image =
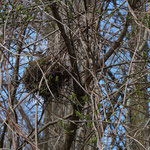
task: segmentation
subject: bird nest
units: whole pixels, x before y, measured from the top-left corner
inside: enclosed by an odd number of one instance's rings
[[[65,69],[64,65],[60,62],[56,61],[55,62],[51,60],[48,58],[42,58],[34,61],[30,61],[29,64],[29,66],[27,67],[23,77],[23,81],[26,88],[29,92],[33,90],[34,88],[35,93],[39,92],[39,95],[45,98],[53,95],[55,96],[59,96],[60,91],[63,86],[69,81],[70,77],[69,73],[68,75],[69,68]]]

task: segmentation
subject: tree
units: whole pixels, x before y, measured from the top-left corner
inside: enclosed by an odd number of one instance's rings
[[[0,143],[0,148],[17,149],[32,149],[49,150],[53,149],[60,150],[78,150],[115,149],[125,149],[130,150],[147,149],[150,147],[149,136],[149,84],[149,43],[148,39],[149,27],[149,17],[148,2],[136,0],[134,1],[115,1],[67,0],[59,1],[48,0],[44,1],[38,0],[30,1],[3,1],[0,3],[1,17],[0,21],[2,27],[0,44],[1,48],[0,67],[1,82],[0,87],[1,92],[0,103],[1,114]]]
[[[132,12],[132,14],[137,21],[137,23],[134,19],[132,24],[131,22],[131,33],[130,37],[132,40],[128,47],[134,51],[130,51],[130,56],[131,54],[132,61],[139,61],[139,63],[134,64],[130,63],[130,70],[128,73],[134,74],[135,79],[133,78],[131,82],[134,80],[131,91],[131,95],[128,101],[130,110],[129,108],[128,120],[129,118],[129,128],[128,133],[131,137],[131,141],[133,141],[126,147],[130,147],[132,149],[148,149],[150,145],[148,141],[149,137],[148,135],[149,131],[149,127],[146,126],[149,124],[148,115],[149,117],[149,110],[148,106],[147,101],[149,97],[147,93],[147,88],[148,76],[146,72],[147,72],[148,68],[147,64],[149,48],[147,41],[148,41],[148,32],[149,24],[146,19],[149,18],[149,4],[148,2],[147,10],[148,14],[143,14],[144,10],[146,9],[145,7],[145,3],[141,3],[140,7],[136,9],[140,12],[136,15],[133,15],[136,13]],[[145,59],[145,63],[141,63],[141,62],[144,58]],[[133,9],[130,6],[129,7],[129,9]]]

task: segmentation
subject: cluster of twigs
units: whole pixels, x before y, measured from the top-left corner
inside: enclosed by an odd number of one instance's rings
[[[33,90],[34,88],[36,93],[39,92],[40,96],[44,97],[46,100],[46,97],[57,96],[59,96],[60,90],[61,90],[63,85],[69,80],[70,76],[68,73],[69,70],[66,70],[69,68],[65,68],[62,66],[64,65],[59,62],[52,61],[50,58],[50,56],[48,56],[46,57],[32,61],[29,62],[29,66],[27,67],[23,77],[23,81],[26,88],[29,92]]]

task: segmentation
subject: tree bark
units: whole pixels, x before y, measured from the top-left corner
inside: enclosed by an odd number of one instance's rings
[[[131,33],[135,33],[132,36],[130,48],[133,50],[130,54],[132,61],[139,61],[139,63],[134,64],[130,65],[131,70],[130,74],[134,76],[131,81],[132,83],[136,83],[131,87],[131,91],[132,93],[128,101],[129,108],[128,113],[128,118],[129,128],[128,133],[129,137],[126,138],[129,139],[127,143],[128,150],[132,149],[137,150],[141,150],[148,149],[150,145],[149,138],[150,129],[147,128],[149,112],[148,104],[146,101],[148,100],[147,93],[147,68],[148,70],[146,61],[148,50],[147,40],[148,36],[148,31],[142,27],[138,25],[133,21],[131,25]],[[137,14],[135,15],[137,15],[139,20],[146,21],[142,18],[145,16],[141,13]],[[143,8],[139,8],[138,11],[141,12],[145,11],[145,6],[140,6]],[[145,63],[140,63],[143,59],[145,59]]]

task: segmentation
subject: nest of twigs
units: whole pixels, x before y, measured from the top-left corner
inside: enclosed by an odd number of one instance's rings
[[[67,68],[63,67],[63,64],[57,61],[55,63],[54,61],[52,62],[48,57],[46,58],[42,58],[34,61],[30,61],[29,64],[29,66],[27,67],[23,77],[23,81],[26,88],[29,92],[33,90],[33,88],[36,94],[39,90],[39,95],[45,98],[47,97],[54,96],[59,96],[60,91],[65,84],[67,83],[70,78],[70,76],[68,73],[69,70],[65,70],[70,68]]]

